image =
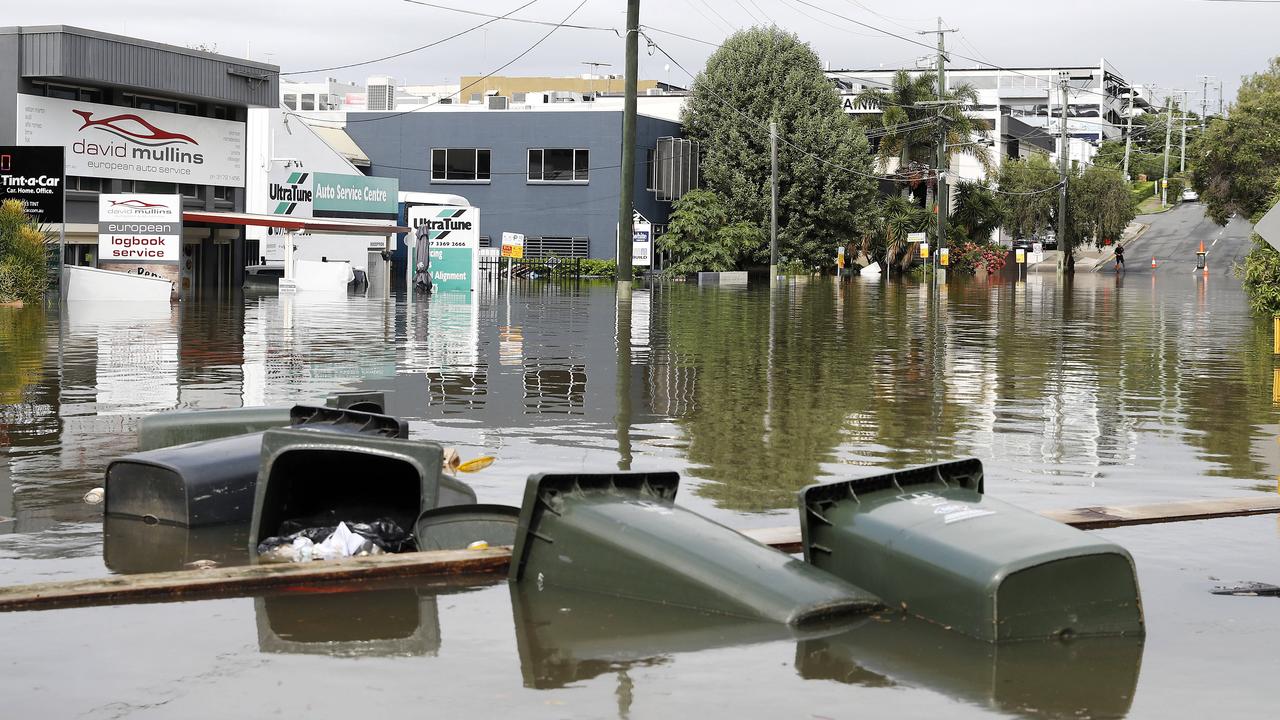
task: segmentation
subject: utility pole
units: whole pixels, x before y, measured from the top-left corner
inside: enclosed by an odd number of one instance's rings
[[[1161,185],[1161,203],[1162,207],[1167,206],[1167,189],[1169,158],[1171,140],[1172,120],[1172,90],[1166,99],[1166,131],[1164,155],[1164,164],[1163,175]]]
[[[1187,126],[1187,114],[1186,107],[1188,103],[1189,91],[1183,91],[1183,97],[1181,103],[1181,134],[1180,157],[1180,174],[1185,173],[1186,136]]]
[[[770,214],[770,272],[771,284],[777,284],[779,258],[777,235],[778,222],[777,211],[778,184],[777,133],[776,122],[771,120],[770,125],[771,191]]]
[[[618,219],[617,289],[619,296],[630,297],[633,277],[632,261],[636,133],[639,14],[639,0],[628,0],[624,90],[625,94],[622,131],[621,190]]]
[[[938,134],[936,165],[937,174],[936,189],[937,215],[937,246],[934,253],[935,259],[947,245],[947,223],[949,212],[949,194],[946,177],[949,163],[949,155],[946,143],[947,133],[946,118],[944,114],[946,87],[946,68],[945,33],[957,31],[953,29],[945,29],[942,18],[937,17],[937,31],[921,31],[916,34],[937,33],[937,112]]]
[[[1068,78],[1067,72],[1060,72],[1060,89],[1061,97],[1059,143],[1060,189],[1057,238],[1059,250],[1057,269],[1060,275],[1068,269],[1067,260],[1072,252],[1067,235],[1066,213],[1067,209],[1067,191],[1069,160],[1069,149],[1067,129]]]
[[[1201,106],[1200,124],[1202,129],[1206,128],[1207,106],[1208,99],[1207,96],[1207,91],[1209,80],[1214,78],[1208,75],[1201,75],[1200,78],[1202,81]]]
[[[1223,98],[1223,82],[1220,80],[1218,83],[1218,117],[1224,117]]]
[[[1130,180],[1129,169],[1129,165],[1132,136],[1132,126],[1135,89],[1131,87],[1129,93],[1129,102],[1126,120],[1125,143],[1125,150],[1123,164],[1123,175],[1126,181]]]

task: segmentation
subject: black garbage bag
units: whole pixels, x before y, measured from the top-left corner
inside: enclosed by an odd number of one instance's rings
[[[358,554],[402,553],[417,550],[412,533],[402,528],[395,521],[385,517],[367,522],[339,521],[332,524],[315,524],[322,518],[312,517],[301,519],[293,519],[282,522],[277,535],[269,537],[259,543],[257,550],[260,557],[271,557],[281,560],[291,560],[296,558],[280,555],[279,549],[294,545],[296,539],[305,538],[313,544],[320,545],[337,530],[338,522],[344,523],[349,531],[365,539],[365,547]]]

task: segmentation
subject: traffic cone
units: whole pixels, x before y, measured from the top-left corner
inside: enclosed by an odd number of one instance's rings
[[[1205,251],[1203,240],[1201,240],[1199,244],[1199,248],[1198,252],[1203,254]]]
[[[1153,256],[1151,262],[1151,268],[1153,269],[1157,268],[1157,262],[1155,256]]]

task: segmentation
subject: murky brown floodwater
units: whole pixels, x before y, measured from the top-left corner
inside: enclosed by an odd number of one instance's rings
[[[143,317],[111,307],[0,309],[0,528],[0,585],[145,569],[125,530],[108,538],[118,556],[106,567],[100,509],[81,502],[112,457],[134,450],[137,418],[159,410],[287,403],[358,387],[391,392],[389,412],[412,419],[412,434],[499,460],[471,479],[481,502],[519,504],[526,475],[542,470],[676,469],[686,478],[678,502],[735,527],[794,524],[794,492],[808,482],[972,455],[987,465],[987,493],[1036,509],[1275,493],[1280,464],[1280,412],[1274,404],[1270,328],[1251,319],[1234,279],[1169,273],[1154,277],[1083,275],[1065,292],[1051,275],[1018,282],[952,281],[938,293],[913,283],[797,283],[777,291],[662,285],[637,292],[619,320],[611,284],[534,284],[464,304],[441,297],[414,303],[361,297],[260,297],[167,309]],[[1150,628],[1146,643],[1081,643],[1051,652],[994,650],[889,617],[811,635],[574,598],[529,597],[504,585],[390,587],[364,593],[2,614],[5,716],[362,717],[392,713],[538,717],[919,717],[991,715],[1175,717],[1266,713],[1280,623],[1280,600],[1209,595],[1217,581],[1255,580],[1280,584],[1280,525],[1263,517],[1104,531],[1135,554]],[[243,540],[219,537],[182,537],[184,561]]]

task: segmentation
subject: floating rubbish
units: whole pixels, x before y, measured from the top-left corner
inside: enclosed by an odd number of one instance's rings
[[[414,534],[418,549],[422,551],[477,549],[476,544],[482,542],[487,546],[510,546],[514,544],[518,528],[520,508],[490,504],[477,504],[435,508],[422,512],[415,525]]]
[[[1280,597],[1280,586],[1251,581],[1229,586],[1220,586],[1213,588],[1210,592],[1216,595],[1269,597]]]
[[[184,564],[184,567],[188,569],[197,570],[206,570],[216,568],[221,565],[216,561],[208,559],[201,559]]]
[[[98,487],[92,489],[86,493],[83,497],[85,503],[93,505],[101,504],[103,502],[105,495],[104,488]]]
[[[411,536],[393,521],[385,518],[369,523],[349,523],[341,521],[334,526],[299,527],[299,521],[287,521],[282,524],[281,534],[263,540],[257,547],[259,562],[268,563],[305,562],[409,551],[415,549]]]
[[[495,458],[491,456],[483,456],[460,464],[457,469],[461,472],[468,473],[476,472],[488,467],[494,462]]]
[[[481,550],[489,548],[489,542],[481,540],[470,543],[467,547],[468,550]]]

